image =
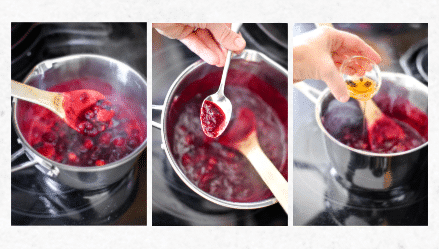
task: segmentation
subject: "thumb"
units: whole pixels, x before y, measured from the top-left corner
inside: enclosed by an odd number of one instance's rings
[[[218,43],[224,47],[226,49],[231,50],[235,52],[240,52],[245,48],[246,44],[245,40],[242,37],[242,36],[232,31],[226,24],[220,23],[209,23],[211,24],[207,24],[206,28],[210,31]]]
[[[332,58],[328,56],[322,60],[322,64],[319,66],[320,70],[320,79],[322,80],[327,84],[335,98],[341,102],[346,102],[349,100],[349,96],[347,90],[346,84],[341,74],[338,70],[333,61]]]

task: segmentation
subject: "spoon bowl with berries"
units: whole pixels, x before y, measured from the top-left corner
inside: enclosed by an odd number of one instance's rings
[[[114,112],[111,108],[111,102],[107,101],[102,93],[94,90],[78,90],[60,93],[61,92],[51,92],[42,90],[13,80],[11,82],[11,96],[34,103],[44,107],[50,110],[60,117],[65,123],[73,129],[83,134],[90,136],[95,136],[106,129],[110,123],[114,115]]]

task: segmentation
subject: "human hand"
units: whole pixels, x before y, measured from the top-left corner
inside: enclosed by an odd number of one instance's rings
[[[328,86],[336,99],[342,102],[347,102],[349,98],[346,85],[339,70],[344,60],[352,56],[357,55],[363,56],[369,58],[377,64],[381,62],[381,58],[378,53],[357,36],[346,32],[327,27],[321,27],[317,29],[293,38],[293,82],[298,82],[307,79],[323,80]]]
[[[221,67],[225,65],[227,50],[240,54],[247,44],[240,34],[235,33],[230,29],[232,24],[216,23],[155,23],[151,26],[156,29],[159,33],[172,39],[178,39],[207,63]]]

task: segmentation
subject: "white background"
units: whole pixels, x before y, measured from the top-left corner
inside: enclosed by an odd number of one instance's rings
[[[172,2],[158,1],[123,0],[89,1],[80,0],[70,1],[37,0],[33,1],[15,0],[3,0],[0,4],[0,80],[0,133],[0,176],[0,248],[192,248],[369,248],[439,248],[439,200],[439,186],[438,143],[438,77],[439,73],[437,44],[439,44],[439,1],[435,0],[344,1],[316,0],[297,1],[289,0],[267,1],[256,0],[250,1],[176,1]],[[429,23],[429,51],[430,55],[429,96],[429,151],[429,227],[294,227],[290,214],[289,227],[151,227],[151,207],[148,206],[148,225],[133,227],[91,227],[87,226],[75,227],[12,227],[10,217],[10,130],[10,94],[11,22],[68,22],[72,21],[87,22],[148,22],[148,38],[151,37],[151,22],[289,22],[290,37],[292,37],[293,22],[420,22]],[[148,75],[151,75],[151,48],[148,46]],[[289,68],[292,68],[292,49],[289,50]],[[149,183],[147,201],[151,201],[151,187]],[[151,78],[148,77],[148,94],[151,94]],[[151,172],[150,154],[148,154],[148,172]],[[290,187],[290,210],[292,210],[292,191]],[[293,158],[290,139],[290,163]],[[151,183],[151,174],[148,174],[148,182]],[[292,46],[292,38],[288,43]]]

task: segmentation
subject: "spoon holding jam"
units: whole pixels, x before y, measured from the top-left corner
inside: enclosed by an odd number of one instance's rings
[[[206,135],[210,137],[215,138],[222,134],[226,128],[230,120],[232,113],[232,105],[230,100],[225,96],[224,92],[224,88],[231,57],[231,51],[229,50],[227,54],[225,65],[224,67],[220,85],[219,90],[215,93],[205,98],[202,105],[200,118],[203,131]]]
[[[202,105],[200,118],[203,131],[206,135],[212,138],[216,138],[222,134],[226,128],[230,120],[232,113],[232,105],[229,99],[225,96],[224,92],[224,88],[228,70],[230,63],[232,50],[228,50],[219,88],[217,92],[205,98]],[[233,23],[231,29],[232,31],[237,32],[242,24],[237,24]]]
[[[11,93],[13,97],[34,103],[44,107],[50,110],[60,117],[69,126],[75,130],[85,135],[91,136],[95,136],[106,129],[109,126],[114,115],[114,111],[110,102],[106,100],[104,95],[97,91],[85,89],[66,92],[52,92],[46,91],[12,80],[11,83]]]

